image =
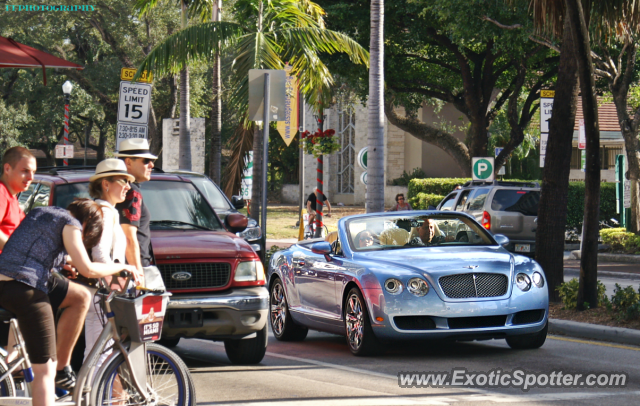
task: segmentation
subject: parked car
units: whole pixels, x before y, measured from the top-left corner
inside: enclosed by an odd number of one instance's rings
[[[209,186],[201,186],[206,180],[192,174],[166,174],[155,170],[150,181],[140,184],[144,200],[151,213],[151,235],[154,264],[159,268],[166,286],[173,295],[170,300],[162,333],[162,343],[168,346],[175,346],[181,338],[201,338],[224,342],[227,355],[232,362],[244,364],[260,362],[266,351],[267,338],[268,292],[265,286],[264,269],[259,257],[247,242],[235,234],[244,232],[246,227],[237,225],[247,219],[229,209],[223,223],[209,201],[200,190],[214,190]],[[26,212],[36,207],[51,205],[66,207],[76,197],[88,197],[88,181],[94,169],[69,167],[38,171],[29,189],[19,196],[20,203]]]
[[[513,349],[539,348],[545,342],[548,326],[548,293],[543,269],[533,260],[504,250],[510,239],[502,235],[492,235],[471,216],[464,213],[437,211],[414,211],[398,213],[378,213],[344,217],[338,221],[338,239],[332,243],[321,241],[302,241],[274,254],[269,264],[268,277],[270,296],[270,325],[277,340],[304,340],[309,328],[344,335],[353,355],[365,355],[377,352],[381,340],[417,339],[483,340],[504,338]],[[434,221],[434,236],[431,243],[419,237],[426,218]]]
[[[540,197],[540,185],[536,182],[521,182],[499,181],[488,182],[480,181],[468,182],[460,189],[454,191],[447,195],[437,207],[437,210],[448,211],[462,211],[475,217],[487,230],[507,236],[511,240],[506,250],[532,256],[535,251],[535,235],[537,227],[537,216]]]

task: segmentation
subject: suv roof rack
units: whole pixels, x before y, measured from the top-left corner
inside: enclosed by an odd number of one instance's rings
[[[466,187],[495,185],[493,186],[504,186],[527,187],[535,187],[539,188],[540,186],[538,182],[530,182],[508,181],[499,181],[495,180],[491,181],[485,181],[473,180],[467,182],[462,186]]]

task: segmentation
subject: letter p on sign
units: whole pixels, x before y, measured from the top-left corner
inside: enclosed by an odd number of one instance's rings
[[[473,157],[472,160],[472,180],[479,180],[490,181],[494,180],[494,157]]]

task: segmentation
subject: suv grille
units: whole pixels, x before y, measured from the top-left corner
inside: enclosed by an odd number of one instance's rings
[[[508,281],[508,277],[502,274],[482,273],[471,273],[467,274],[460,274],[447,276],[439,278],[439,283],[443,291],[447,297],[456,299],[480,297],[497,297],[505,295],[507,291]]]
[[[190,289],[207,288],[217,288],[222,287],[228,284],[231,272],[231,267],[229,263],[189,263],[185,264],[169,264],[157,265],[168,290]],[[191,277],[187,279],[178,279],[171,277],[178,273],[191,274]]]

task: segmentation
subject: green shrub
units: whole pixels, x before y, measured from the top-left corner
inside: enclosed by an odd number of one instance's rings
[[[414,210],[427,210],[430,205],[435,207],[443,200],[445,196],[436,194],[423,193],[419,193],[418,195],[408,200]]]
[[[638,305],[640,301],[640,290],[636,291],[633,286],[629,286],[622,288],[619,284],[615,283],[614,293],[611,298],[611,303],[614,310],[621,314],[625,314],[629,308],[633,307]]]
[[[451,192],[457,185],[461,185],[471,180],[470,178],[431,178],[427,179],[413,179],[409,181],[408,192],[408,198],[416,197],[420,193],[441,195],[445,196]]]
[[[636,235],[632,233],[628,233],[631,234],[627,240],[624,247],[625,248],[625,252],[631,254],[635,254],[640,253],[640,236]]]
[[[421,169],[423,168],[415,167],[411,173],[407,173],[405,170],[400,177],[393,180],[392,183],[393,186],[408,186],[410,181],[413,179],[421,179],[426,178],[426,173]]]
[[[629,237],[635,234],[627,232],[625,228],[606,228],[599,231],[602,239],[603,243],[609,245],[613,251],[620,251],[624,249],[626,244]]]
[[[576,277],[567,282],[563,283],[556,288],[563,304],[565,309],[573,309],[577,308],[577,299],[579,287],[579,281]],[[606,294],[606,287],[601,281],[597,281],[598,306],[609,303]]]

